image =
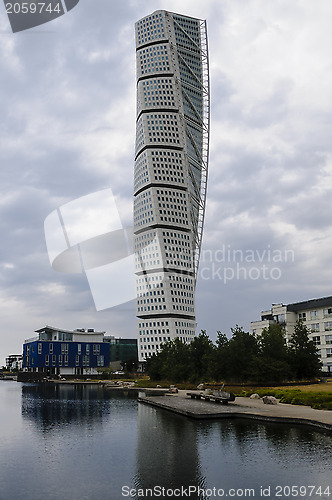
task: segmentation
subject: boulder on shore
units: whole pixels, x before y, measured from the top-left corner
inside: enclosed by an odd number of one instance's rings
[[[250,395],[250,399],[261,399],[259,395],[256,393]]]
[[[271,396],[263,396],[263,398],[262,399],[264,404],[278,405],[278,401],[275,397]]]

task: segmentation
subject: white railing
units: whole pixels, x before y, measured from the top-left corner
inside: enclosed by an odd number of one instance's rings
[[[37,336],[35,337],[33,337],[25,340],[24,342],[25,344],[28,343],[36,341],[40,340],[39,339],[39,337]]]

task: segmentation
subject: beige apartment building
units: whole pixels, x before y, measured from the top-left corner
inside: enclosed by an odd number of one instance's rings
[[[286,340],[289,340],[294,330],[297,321],[302,321],[307,327],[309,331],[309,337],[316,344],[323,366],[323,372],[332,373],[332,296],[326,297],[285,305],[283,304],[273,304],[270,310],[261,312],[261,320],[257,321],[251,322],[251,333],[259,336],[264,328],[268,328],[270,324],[277,323],[281,324],[284,328],[286,333]]]

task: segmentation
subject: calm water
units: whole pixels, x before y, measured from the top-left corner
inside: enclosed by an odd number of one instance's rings
[[[184,488],[182,498],[221,498],[222,490],[231,498],[294,498],[297,490],[289,491],[288,486],[322,486],[322,490],[298,489],[298,498],[332,499],[331,470],[331,435],[305,428],[282,425],[259,424],[242,420],[197,422],[138,403],[135,396],[92,386],[56,386],[25,384],[1,381],[0,386],[0,500],[82,500],[135,498],[133,489],[137,491],[137,498],[178,498],[179,489]],[[195,488],[201,487],[202,492],[185,496]],[[149,490],[143,495],[143,490],[156,487],[153,496]],[[203,490],[209,495],[204,497]]]

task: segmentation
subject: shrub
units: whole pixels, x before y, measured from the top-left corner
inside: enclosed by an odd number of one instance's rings
[[[303,392],[299,389],[284,389],[286,390],[278,389],[269,388],[265,389],[258,389],[250,392],[242,391],[241,396],[250,396],[254,391],[262,397],[266,395],[275,397],[280,400],[280,403],[310,406],[316,409],[323,409],[332,410],[332,393],[320,392]]]

